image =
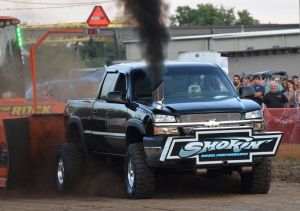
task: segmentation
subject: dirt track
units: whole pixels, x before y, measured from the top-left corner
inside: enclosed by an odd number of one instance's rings
[[[97,183],[91,182],[95,185],[91,186],[83,184],[77,192],[77,193],[71,196],[62,196],[49,189],[40,189],[28,188],[21,190],[0,193],[0,210],[119,210],[212,210],[299,210],[300,204],[300,182],[298,177],[299,169],[299,162],[289,161],[276,161],[274,166],[277,170],[274,173],[274,177],[270,192],[266,195],[247,195],[239,193],[239,178],[234,175],[217,179],[189,176],[173,176],[167,179],[162,178],[158,188],[158,192],[152,199],[142,200],[131,200],[127,199],[122,186],[122,181],[118,172],[105,173],[102,179],[103,183]],[[291,169],[298,173],[288,179],[284,174],[291,174],[283,169]]]

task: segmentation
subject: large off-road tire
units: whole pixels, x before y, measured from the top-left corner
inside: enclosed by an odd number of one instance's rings
[[[145,157],[143,145],[140,143],[129,144],[125,160],[124,169],[124,174],[126,189],[129,197],[134,199],[147,198],[153,194],[155,190],[155,174],[154,170],[148,167],[145,161]]]
[[[69,143],[65,144],[63,144],[59,147],[58,152],[57,160],[56,177],[56,183],[57,191],[63,193],[67,193],[71,191],[79,181],[82,174],[83,164],[82,154],[80,151],[80,149],[77,144]]]
[[[262,158],[262,159],[259,163],[254,166],[252,172],[250,173],[241,174],[241,177],[242,189],[244,193],[257,194],[267,194],[269,190],[271,181],[271,160],[270,160],[266,158]]]

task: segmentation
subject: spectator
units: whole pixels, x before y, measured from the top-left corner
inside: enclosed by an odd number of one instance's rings
[[[261,79],[259,75],[256,75],[254,76],[252,81],[253,85],[252,85],[255,91],[255,95],[251,99],[258,103],[260,105],[262,105],[262,101],[265,90],[264,86],[261,83]]]
[[[284,93],[285,92],[288,91],[287,82],[288,82],[288,78],[287,77],[283,77],[285,78],[282,78],[282,83],[281,81],[283,88]]]
[[[245,76],[241,78],[241,86],[251,86],[250,82],[250,78],[246,76]]]
[[[233,78],[233,83],[235,87],[235,88],[237,91],[238,93],[241,85],[240,82],[240,76],[238,75],[234,75]]]
[[[273,81],[277,82],[278,86],[278,91],[283,92],[284,92],[284,88],[283,87],[280,83],[281,81],[280,82],[280,77],[272,77],[271,83]],[[270,90],[270,86],[268,85],[266,86],[265,87],[265,93],[269,92]]]
[[[263,98],[263,102],[266,107],[269,108],[283,108],[288,101],[288,100],[284,94],[278,90],[278,83],[274,81],[270,83],[270,92],[266,93],[266,94]]]
[[[293,80],[295,85],[299,83],[299,80],[297,75],[293,75],[295,76],[292,76],[292,80]]]
[[[300,106],[300,83],[297,83],[295,87],[296,87],[295,96],[295,104],[297,105],[295,105],[298,109]]]
[[[292,80],[288,80],[287,85],[287,91],[284,93],[288,100],[287,105],[286,103],[286,107],[292,108],[295,107],[295,93],[296,89],[294,83],[294,81]]]

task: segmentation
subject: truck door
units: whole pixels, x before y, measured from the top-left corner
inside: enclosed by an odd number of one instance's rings
[[[103,82],[100,93],[98,97],[95,101],[92,108],[92,115],[91,119],[92,123],[92,130],[90,131],[92,138],[92,148],[93,148],[95,152],[105,153],[109,153],[111,151],[111,147],[107,144],[107,117],[109,114],[109,106],[107,102],[106,101],[106,97],[108,93],[114,91],[116,83],[118,79],[119,74],[117,73],[107,73]]]
[[[115,154],[119,154],[124,155],[126,150],[126,141],[125,137],[126,129],[126,122],[128,118],[128,109],[126,105],[127,104],[109,103],[108,102],[107,119],[107,123],[106,127],[108,134],[106,138],[107,138],[108,146],[109,144],[112,153]],[[114,91],[120,91],[122,94],[123,99],[127,98],[127,91],[126,78],[124,74],[120,73]]]

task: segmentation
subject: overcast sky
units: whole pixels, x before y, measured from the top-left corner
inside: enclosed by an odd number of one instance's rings
[[[87,5],[83,5],[76,7],[65,7],[70,5],[52,5],[53,4],[93,2],[99,2],[99,4],[103,6],[109,18],[113,20],[116,17],[122,17],[123,13],[121,7],[117,4],[117,0],[104,0],[100,1],[94,0],[0,0],[0,15],[8,15],[18,17],[22,22],[26,22],[32,24],[58,23],[67,22],[85,22],[93,8],[97,4]],[[237,10],[247,9],[252,15],[262,23],[299,23],[299,0],[165,0],[170,6],[170,13],[173,14],[178,6],[182,6],[187,5],[191,7],[196,7],[197,4],[204,3],[211,3],[219,6],[222,4],[226,8],[230,8],[234,7]],[[28,9],[31,8],[40,8],[43,7],[55,7],[57,8],[39,9]],[[43,4],[25,4],[17,3],[15,2],[36,3],[45,3]],[[25,10],[13,10],[16,9],[21,9],[28,8]],[[51,5],[47,5],[48,2]]]

